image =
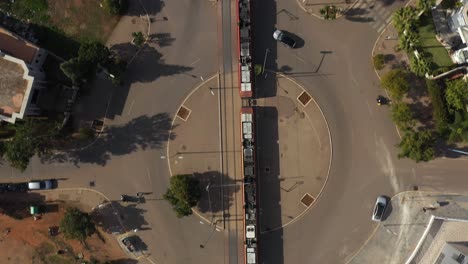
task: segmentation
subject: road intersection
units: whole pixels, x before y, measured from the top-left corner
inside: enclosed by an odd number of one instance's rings
[[[326,118],[331,138],[332,158],[327,184],[311,209],[294,223],[278,230],[262,230],[262,249],[269,253],[262,256],[264,263],[344,263],[359,250],[377,226],[370,221],[370,214],[376,196],[383,194],[391,196],[416,186],[420,189],[462,193],[467,189],[468,183],[464,178],[467,160],[460,158],[440,158],[429,163],[419,164],[406,160],[398,160],[395,146],[400,140],[387,110],[376,106],[373,99],[382,91],[371,64],[371,53],[374,43],[391,13],[405,3],[376,4],[375,15],[385,14],[378,24],[350,18],[345,16],[335,21],[320,20],[304,13],[295,0],[254,0],[253,5],[255,63],[263,64],[265,49],[269,50],[266,66],[267,72],[257,81],[259,96],[267,98],[277,96],[276,75],[271,72],[280,72],[300,85],[314,98]],[[215,5],[208,1],[181,0],[176,3],[168,1],[142,1],[152,19],[149,33],[159,37],[157,42],[150,42],[130,64],[128,72],[129,81],[115,90],[107,117],[108,135],[88,148],[60,161],[56,160],[44,163],[35,158],[25,173],[21,174],[6,165],[0,167],[2,179],[19,181],[42,178],[67,178],[59,183],[61,187],[84,187],[97,189],[112,200],[117,200],[121,193],[152,192],[151,200],[138,206],[144,211],[144,229],[139,234],[148,246],[151,262],[158,263],[241,263],[242,258],[236,253],[241,246],[234,221],[223,232],[216,232],[210,224],[193,217],[177,219],[169,206],[161,198],[168,185],[170,175],[168,166],[167,141],[177,141],[177,130],[172,130],[172,121],[187,95],[204,80],[221,73],[222,93],[214,94],[236,105],[237,87],[236,76],[232,76],[237,64],[232,45],[235,24],[229,19],[220,24],[220,20],[233,10],[222,10],[230,1],[220,1]],[[271,36],[275,27],[294,33],[304,41],[297,49],[288,49],[275,42]],[[232,108],[221,111],[235,125],[224,125],[224,131],[230,131],[226,138],[225,150],[235,150],[237,112]],[[223,171],[235,179],[240,176],[232,166]],[[223,151],[223,159],[235,162],[235,155]],[[298,18],[293,20],[277,11],[284,9]],[[96,80],[99,85],[110,86],[109,80]],[[215,104],[205,106],[220,111]],[[265,218],[269,212],[263,212]]]

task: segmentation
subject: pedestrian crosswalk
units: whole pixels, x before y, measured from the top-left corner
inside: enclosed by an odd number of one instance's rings
[[[394,10],[394,6],[388,5],[381,1],[373,0],[357,0],[357,2],[348,12],[346,16],[350,21],[366,22],[375,30],[379,33],[383,31],[388,23],[390,23],[392,18],[392,14]]]

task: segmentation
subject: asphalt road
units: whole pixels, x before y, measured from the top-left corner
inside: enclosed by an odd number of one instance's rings
[[[376,227],[369,219],[376,196],[382,194],[390,196],[416,185],[423,189],[451,192],[466,192],[466,159],[439,159],[430,163],[416,164],[410,161],[396,159],[396,148],[399,138],[389,116],[388,109],[376,106],[374,101],[377,94],[382,93],[371,65],[371,51],[377,35],[376,28],[364,22],[344,18],[334,21],[322,21],[305,14],[293,0],[255,0],[254,8],[256,63],[262,64],[266,47],[270,49],[266,69],[283,71],[303,85],[318,102],[327,118],[333,142],[333,157],[329,181],[314,208],[297,222],[281,230],[282,243],[278,244],[275,232],[263,234],[262,248],[270,253],[263,256],[263,263],[343,263],[358,250]],[[164,140],[154,136],[163,130],[168,120],[160,115],[166,113],[172,118],[186,94],[200,82],[200,77],[210,76],[218,72],[216,7],[207,1],[180,0],[176,2],[166,1],[163,8],[160,1],[143,1],[154,19],[150,33],[169,33],[171,41],[165,45],[151,44],[156,49],[150,49],[132,63],[128,75],[136,77],[129,86],[118,89],[110,111],[113,115],[109,124],[118,131],[114,137],[85,151],[75,165],[67,160],[42,163],[35,158],[25,173],[21,174],[4,163],[0,168],[0,175],[4,181],[13,180],[17,181],[42,178],[60,178],[60,187],[89,187],[89,182],[93,180],[97,189],[116,201],[121,193],[153,192],[137,212],[142,226],[147,227],[140,234],[151,252],[150,258],[158,263],[223,263],[226,254],[224,234],[200,223],[197,217],[177,219],[169,206],[160,200],[167,187],[169,179],[167,160],[160,158],[166,154]],[[288,30],[305,40],[303,46],[293,50],[278,45],[271,37],[274,27]],[[264,96],[275,92],[268,87],[260,87]],[[401,2],[397,2],[384,7],[392,11]],[[294,14],[299,19],[291,19],[282,9]]]
[[[467,183],[462,176],[465,170],[466,160],[441,159],[425,164],[419,164],[406,160],[398,160],[395,146],[399,141],[399,137],[390,119],[388,109],[384,107],[378,107],[375,102],[376,95],[383,93],[371,64],[371,51],[381,29],[365,22],[343,18],[336,21],[323,21],[306,15],[297,5],[295,1],[285,0],[274,1],[266,0],[255,1],[254,11],[256,32],[255,54],[257,63],[262,63],[266,47],[270,49],[267,65],[267,69],[284,72],[304,86],[318,102],[324,112],[330,128],[333,148],[333,156],[329,180],[322,195],[310,212],[297,222],[280,230],[282,243],[275,242],[280,237],[265,230],[262,245],[267,254],[263,254],[263,262],[268,263],[344,263],[362,246],[377,225],[369,221],[375,198],[379,195],[392,195],[410,189],[415,185],[422,189],[433,189],[444,191],[466,192]],[[286,30],[304,39],[297,49],[289,49],[274,41],[271,36],[274,28]],[[397,2],[383,6],[377,1],[380,10],[391,11],[405,3]],[[283,10],[287,11],[299,19],[291,19]],[[260,84],[260,89],[269,89]],[[267,212],[261,217],[270,217]],[[263,83],[270,83],[268,77]],[[270,252],[281,252],[276,254]]]

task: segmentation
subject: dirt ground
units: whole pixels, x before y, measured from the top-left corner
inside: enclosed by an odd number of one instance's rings
[[[85,40],[94,39],[101,40],[104,44],[121,17],[118,16],[110,15],[108,12],[104,11],[100,3],[103,1],[89,0],[48,0],[48,11],[52,24],[63,30],[66,34],[80,40]]]
[[[27,263],[41,264],[58,263],[77,263],[78,256],[82,253],[84,261],[93,258],[102,261],[115,261],[119,263],[125,263],[126,256],[113,236],[100,230],[87,239],[85,245],[76,240],[66,240],[60,232],[55,236],[49,236],[48,229],[51,226],[58,226],[65,210],[65,204],[58,204],[57,211],[44,214],[40,219],[35,221],[31,216],[20,219],[16,219],[0,213],[0,255],[3,257],[1,263],[16,263],[20,264]],[[61,255],[56,253],[60,250],[64,251]]]

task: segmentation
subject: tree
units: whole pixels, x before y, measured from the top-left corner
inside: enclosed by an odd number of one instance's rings
[[[5,156],[12,166],[22,171],[26,169],[29,163],[30,158],[34,156],[34,154],[44,155],[48,153],[51,147],[51,143],[54,138],[58,136],[59,133],[58,124],[47,120],[39,120],[27,119],[25,122],[16,124],[16,131],[15,135],[11,141],[7,141],[5,145]]]
[[[424,11],[424,13],[430,11],[435,4],[435,0],[418,0],[417,5],[419,10]]]
[[[84,64],[77,58],[73,58],[60,64],[60,68],[65,75],[66,76],[71,80],[73,84],[79,84],[84,83],[86,82],[84,69],[86,68]]]
[[[421,77],[423,76],[430,71],[430,67],[431,63],[430,59],[424,53],[420,53],[418,59],[418,57],[414,55],[411,57],[410,64],[410,68],[412,72]]]
[[[447,81],[446,83],[447,87],[445,91],[445,98],[448,105],[449,106],[454,110],[465,110],[466,106],[467,101],[468,103],[468,84],[462,79],[456,79],[458,80]]]
[[[413,115],[408,105],[404,103],[397,103],[392,105],[392,112],[391,114],[393,122],[400,128],[404,130],[406,130],[410,128],[410,126],[414,125],[414,122]]]
[[[128,8],[128,5],[127,0],[105,0],[104,2],[104,6],[109,13],[113,15],[124,15]]]
[[[400,34],[399,43],[399,47],[407,52],[415,50],[420,44],[420,38],[418,34],[413,31],[408,31],[408,32]]]
[[[63,233],[67,239],[77,239],[81,241],[85,241],[86,237],[92,235],[96,230],[95,226],[91,219],[90,214],[83,212],[76,208],[68,208],[65,213],[64,217],[60,220],[60,229]]]
[[[400,35],[401,34],[406,30],[407,32],[415,28],[417,21],[417,11],[414,7],[408,6],[397,9],[392,18],[395,27],[398,31]]]
[[[376,54],[373,58],[373,64],[376,70],[382,70],[384,68],[385,64],[385,55],[383,54]]]
[[[381,85],[389,92],[391,96],[397,100],[401,100],[402,97],[408,92],[409,88],[409,86],[408,75],[406,71],[402,69],[395,69],[390,71],[383,76],[381,80]]]
[[[136,45],[140,47],[142,46],[145,40],[142,32],[132,32],[133,42]]]
[[[464,142],[468,142],[468,121],[467,112],[465,111],[456,111],[455,114],[454,122],[449,126],[450,133],[448,137],[448,141],[451,143],[459,142],[463,141]]]
[[[446,105],[444,100],[443,100],[441,88],[437,82],[433,80],[426,80],[426,83],[428,90],[429,95],[431,99],[433,110],[433,119],[434,119],[437,132],[443,137],[445,137],[448,131],[448,125],[450,121]]]
[[[178,217],[188,216],[192,214],[191,208],[197,204],[201,197],[201,190],[197,179],[190,175],[178,175],[170,177],[170,185],[168,189],[164,195],[164,199],[168,201],[172,206]]]
[[[423,161],[427,161],[431,160],[435,157],[435,153],[434,146],[435,141],[430,131],[416,132],[412,130],[409,130],[405,132],[399,145],[400,151],[397,158],[409,158],[417,162]]]

